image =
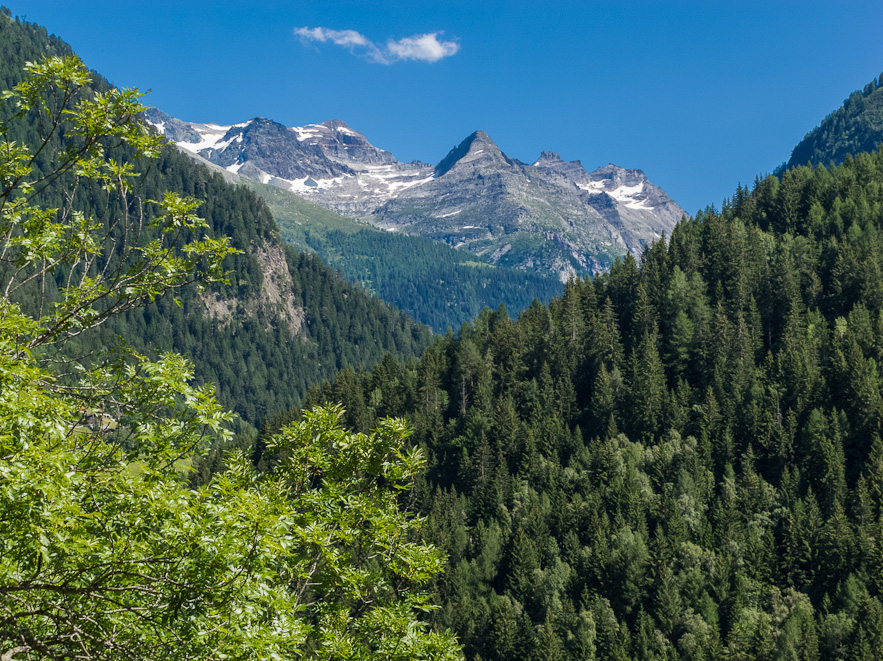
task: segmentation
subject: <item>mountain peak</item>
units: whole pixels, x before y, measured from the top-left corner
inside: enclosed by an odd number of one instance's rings
[[[371,145],[362,133],[351,128],[344,120],[332,119],[313,126],[320,126],[326,128],[339,139],[349,143],[357,143],[367,145]]]
[[[586,183],[588,175],[579,160],[571,161],[565,161],[558,153],[544,150],[532,166],[548,173],[554,173],[563,177],[578,185]]]
[[[330,119],[321,123],[289,128],[302,143],[319,147],[332,160],[359,169],[367,166],[386,165],[393,165],[398,162],[391,154],[372,145],[362,133],[349,127],[346,122],[338,119]]]
[[[350,128],[346,122],[342,120],[336,119],[332,119],[322,122],[321,124],[329,128],[334,129],[339,129],[341,128],[346,129]]]
[[[263,116],[228,126],[186,123],[154,110],[145,113],[145,119],[184,149],[241,176],[282,187],[322,205],[394,231],[407,224],[408,232],[461,246],[499,264],[561,275],[602,271],[615,255],[625,250],[639,251],[644,243],[667,231],[684,215],[682,210],[640,172],[609,164],[589,174],[578,160],[565,161],[558,152],[544,150],[532,166],[506,156],[483,129],[471,132],[433,168],[424,163],[400,163],[389,153],[370,145],[365,136],[341,120],[331,119],[298,127],[286,127]],[[537,239],[515,242],[513,231]]]
[[[623,168],[611,163],[606,166],[599,167],[589,175],[594,180],[599,180],[606,179],[618,185],[626,184],[631,185],[640,182],[649,181],[642,170],[631,168]]]
[[[435,168],[435,176],[440,177],[447,173],[457,164],[478,161],[485,163],[489,161],[500,161],[509,163],[510,161],[484,130],[477,130],[464,139],[459,145],[451,150],[448,154]]]
[[[547,164],[561,162],[562,159],[559,153],[543,150],[539,158],[533,165],[545,165]]]
[[[323,144],[328,145],[343,142],[351,144],[370,144],[363,134],[350,128],[346,122],[336,119],[331,119],[320,123],[290,128],[298,137],[299,141],[311,144]]]

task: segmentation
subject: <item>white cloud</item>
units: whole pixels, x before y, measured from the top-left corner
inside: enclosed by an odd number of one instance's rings
[[[304,44],[312,42],[321,43],[329,42],[347,48],[351,52],[366,58],[370,61],[385,64],[391,64],[398,61],[414,60],[432,63],[459,52],[459,44],[454,41],[439,41],[438,36],[443,33],[437,32],[415,35],[397,40],[390,39],[382,48],[355,30],[334,30],[322,27],[300,27],[294,29],[294,34],[300,37]]]
[[[404,38],[397,41],[390,40],[387,44],[387,51],[397,58],[405,60],[418,60],[428,62],[434,62],[457,53],[459,49],[459,44],[452,41],[439,41],[437,37],[440,33],[436,32]]]
[[[350,47],[361,46],[367,46],[369,42],[366,37],[353,30],[332,30],[321,27],[311,28],[295,28],[294,33],[306,40],[322,42],[330,41],[338,45]]]

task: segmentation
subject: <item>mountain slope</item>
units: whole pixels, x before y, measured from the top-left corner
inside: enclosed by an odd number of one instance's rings
[[[841,107],[829,115],[795,147],[784,168],[791,168],[799,165],[841,163],[848,153],[854,155],[863,152],[873,152],[883,141],[883,73],[880,78],[872,81],[860,91],[855,91],[846,99]]]
[[[181,306],[168,298],[115,319],[79,339],[80,350],[99,352],[122,343],[152,354],[173,350],[194,360],[197,381],[217,383],[221,401],[251,423],[259,423],[266,415],[299,402],[311,384],[333,376],[343,366],[371,365],[390,351],[402,358],[421,352],[431,340],[429,330],[338,276],[313,254],[299,253],[283,243],[268,207],[251,191],[226,183],[221,175],[205,169],[170,145],[155,162],[140,165],[139,196],[159,200],[167,189],[203,200],[196,212],[207,220],[214,234],[228,235],[241,254],[229,258],[230,284],[202,292],[190,287],[178,296]],[[51,54],[70,54],[70,48],[38,26],[12,20],[3,14],[0,19],[0,80],[11,86],[22,80],[24,63]],[[13,139],[34,144],[37,127],[36,120],[14,123],[10,132]],[[43,193],[43,201],[50,206],[64,191],[50,188]],[[93,88],[107,87],[107,81],[93,75]],[[56,273],[60,287],[64,273]]]
[[[507,157],[485,132],[478,131],[469,136],[434,167],[420,162],[400,163],[390,153],[372,146],[363,135],[337,119],[304,127],[286,127],[261,117],[231,126],[182,122],[152,108],[146,116],[149,122],[180,147],[247,178],[284,188],[323,206],[390,231],[425,237],[467,250],[487,262],[550,275],[565,280],[569,275],[602,271],[628,250],[639,254],[643,245],[670,230],[685,213],[662,190],[650,183],[640,170],[625,170],[612,164],[588,174],[577,161],[567,164],[548,152],[531,166]]]
[[[652,207],[643,187],[651,185],[640,171],[626,171],[612,165],[589,174],[576,162],[557,166],[549,155],[530,166],[506,156],[483,131],[473,133],[440,162],[431,181],[404,190],[372,214],[371,221],[381,227],[446,241],[499,264],[564,276],[602,271],[609,267],[615,257],[629,251],[640,253],[643,244],[669,231],[685,212],[663,195],[660,205]]]
[[[406,416],[433,462],[421,493],[433,540],[448,551],[448,567],[435,586],[435,621],[458,632],[468,658],[503,661],[510,659],[879,659],[883,643],[883,383],[879,367],[883,355],[883,152],[861,154],[832,169],[795,167],[782,183],[770,176],[724,205],[678,224],[667,242],[655,242],[639,263],[628,257],[602,276],[571,283],[549,306],[533,305],[516,320],[491,312],[430,348],[416,364],[383,363],[367,374],[342,373],[336,383],[313,390],[307,402],[343,401],[352,424],[371,427],[380,415]],[[793,208],[812,210],[795,224]]]

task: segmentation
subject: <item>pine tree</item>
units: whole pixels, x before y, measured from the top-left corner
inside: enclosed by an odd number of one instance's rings
[[[644,334],[629,361],[628,385],[631,408],[630,422],[633,430],[641,434],[653,435],[657,433],[662,420],[663,406],[667,400],[667,393],[665,375],[657,347],[657,334],[648,332]]]

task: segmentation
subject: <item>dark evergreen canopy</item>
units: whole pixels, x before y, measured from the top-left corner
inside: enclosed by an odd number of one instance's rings
[[[405,415],[432,461],[421,495],[433,540],[449,552],[449,568],[435,587],[443,608],[434,617],[461,634],[469,659],[878,659],[883,648],[883,383],[879,368],[883,357],[883,152],[849,157],[836,169],[799,167],[756,182],[751,191],[740,188],[723,209],[708,208],[644,251],[639,262],[629,255],[604,276],[572,283],[547,307],[535,304],[513,321],[504,310],[486,313],[406,365],[387,358],[367,374],[346,371],[308,396],[308,402],[343,401],[350,425],[368,429],[382,415]]]

